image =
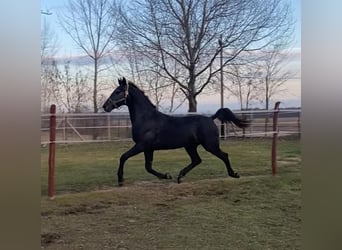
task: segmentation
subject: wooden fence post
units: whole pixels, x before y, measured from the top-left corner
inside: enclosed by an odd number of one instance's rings
[[[278,129],[278,122],[279,110],[279,106],[280,102],[279,101],[275,103],[275,104],[273,116],[273,131],[272,150],[272,174],[275,175],[276,175],[277,171],[277,147]]]
[[[55,150],[56,130],[56,105],[52,104],[50,108],[50,134],[49,153],[49,163],[48,182],[48,196],[50,200],[54,200],[54,182],[55,162]]]
[[[300,138],[301,135],[301,112],[299,112],[298,115],[298,132]]]
[[[107,121],[108,135],[108,139],[110,142],[111,138],[111,118],[109,114],[107,114]]]

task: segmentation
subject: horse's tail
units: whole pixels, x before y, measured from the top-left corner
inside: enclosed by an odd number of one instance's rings
[[[221,108],[212,116],[211,117],[213,120],[217,118],[218,119],[222,122],[225,123],[230,122],[230,123],[232,122],[237,126],[240,128],[245,128],[249,126],[250,125],[250,121],[245,119],[241,119],[235,116],[235,115],[230,109],[226,108]]]

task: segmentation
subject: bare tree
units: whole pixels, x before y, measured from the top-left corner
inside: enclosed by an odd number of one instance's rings
[[[290,56],[290,51],[282,49],[278,46],[272,48],[259,51],[257,56],[249,62],[244,64],[231,65],[224,70],[226,82],[225,87],[228,91],[239,99],[241,108],[242,110],[243,106],[242,103],[245,102],[245,108],[248,108],[248,102],[254,100],[265,103],[265,109],[268,110],[270,101],[276,94],[286,91],[285,84],[293,75],[287,67]]]
[[[56,55],[56,54],[58,50],[58,41],[57,36],[53,30],[52,31],[51,27],[44,17],[42,21],[41,34],[41,62],[42,66],[44,63],[44,59],[50,58]]]
[[[263,51],[263,58],[259,62],[259,70],[260,68],[259,74],[261,77],[260,81],[264,94],[265,109],[268,110],[270,101],[274,96],[276,94],[285,91],[284,85],[291,77],[293,75],[286,67],[289,62],[289,55],[288,51],[284,51],[284,47],[276,46],[270,50]]]
[[[157,64],[151,64],[151,62],[145,58],[138,55],[132,44],[122,44],[122,53],[117,54],[116,58],[112,57],[111,56],[112,64],[120,76],[120,72],[130,72],[124,75],[129,78],[139,86],[153,101],[158,109],[164,109],[164,111],[171,113],[177,110],[184,102],[184,98],[179,95],[180,91],[179,88],[175,82],[167,78],[162,77],[161,72],[161,67]],[[175,76],[177,73],[177,68],[175,63]],[[178,105],[175,104],[177,101]],[[121,63],[116,63],[118,61]]]
[[[54,83],[53,86],[53,94],[56,101],[60,109],[68,113],[78,113],[83,111],[86,104],[87,99],[89,91],[89,87],[87,85],[87,78],[81,70],[77,70],[73,72],[70,66],[70,61],[67,61],[63,66],[62,70],[59,69],[56,63],[54,63],[54,72],[51,77],[50,81]]]
[[[220,66],[215,62],[221,50],[226,51],[222,67],[225,67],[237,59],[241,53],[261,49],[278,37],[274,35],[283,29],[287,29],[291,24],[289,20],[290,14],[290,4],[285,0],[218,0],[214,1],[208,0],[134,0],[121,7],[121,42],[134,44],[137,54],[150,60],[152,64],[159,66],[161,70],[160,75],[177,83],[188,100],[188,112],[197,112],[197,103],[196,98],[212,81],[212,77],[220,70]],[[176,63],[181,68],[182,75],[175,75],[171,61]],[[218,45],[217,41],[222,36],[222,46]]]
[[[254,64],[244,64],[242,65],[232,65],[225,70],[229,71],[225,75],[226,82],[225,87],[232,95],[238,99],[240,105],[240,109],[243,110],[245,109],[248,110],[252,101],[256,101],[260,99],[261,90],[258,76],[259,72],[257,68],[256,68]]]
[[[115,30],[116,18],[114,13],[115,9],[113,7],[113,1],[107,0],[69,0],[66,12],[60,13],[59,17],[60,23],[64,30],[72,39],[93,61],[93,107],[94,113],[98,112],[98,82],[99,73],[107,68],[106,55],[112,50],[114,45],[112,43]]]
[[[171,80],[170,84],[168,85],[169,87],[169,95],[170,105],[166,107],[166,112],[173,113],[179,109],[183,104],[186,100],[186,97],[185,99],[183,94],[182,96],[181,93],[180,88],[177,83]]]
[[[51,75],[53,71],[53,66],[52,62],[54,57],[58,50],[58,40],[56,35],[51,28],[51,27],[44,17],[42,21],[41,32],[41,111],[46,112],[49,108],[49,104],[51,103],[53,96],[53,86],[51,81]]]
[[[284,40],[280,40],[281,42],[274,44],[267,49],[261,51],[262,56],[258,62],[258,66],[259,85],[258,89],[263,93],[262,96],[261,101],[265,103],[265,109],[268,110],[270,109],[270,101],[275,95],[286,91],[285,84],[292,76],[291,72],[287,69],[287,65],[289,62],[289,50],[285,50],[290,40],[285,38]],[[265,121],[265,135],[266,137],[269,125],[269,118],[270,117],[266,116]]]

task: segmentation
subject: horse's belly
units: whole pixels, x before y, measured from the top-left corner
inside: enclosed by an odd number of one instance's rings
[[[197,136],[194,134],[187,132],[189,133],[183,133],[186,131],[170,131],[170,132],[159,136],[153,144],[155,145],[155,149],[172,149],[184,147],[190,145],[194,145],[198,144]]]

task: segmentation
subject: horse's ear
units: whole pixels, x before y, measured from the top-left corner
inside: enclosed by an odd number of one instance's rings
[[[127,98],[129,91],[129,85],[125,78],[123,76],[122,80],[122,84],[126,85],[125,86],[125,98]]]
[[[127,85],[127,82],[124,76],[122,79],[122,83],[125,85]]]
[[[127,85],[127,81],[126,81],[125,77],[121,77],[123,78],[119,78],[118,81],[119,85],[122,86],[120,85],[125,85],[126,86]]]

